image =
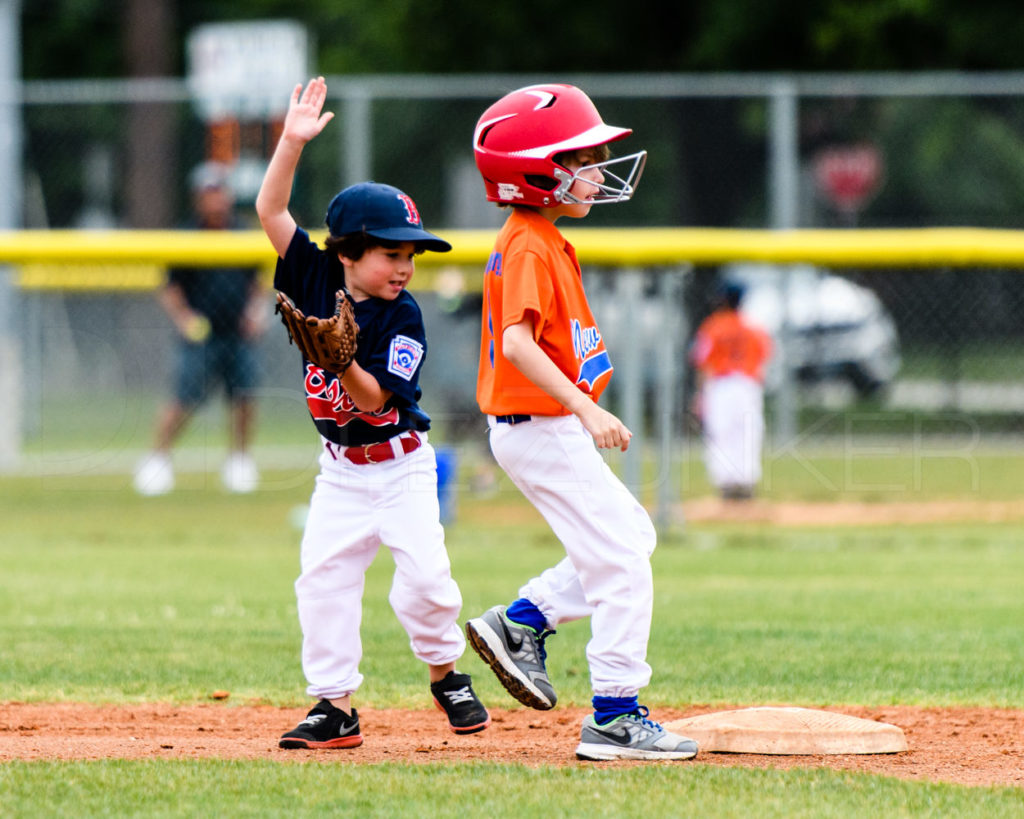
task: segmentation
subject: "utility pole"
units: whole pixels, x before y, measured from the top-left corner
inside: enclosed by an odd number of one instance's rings
[[[14,230],[22,226],[22,132],[20,62],[20,0],[0,0],[0,230]],[[12,468],[19,457],[22,428],[22,411],[21,400],[23,377],[18,337],[15,331],[16,310],[13,271],[10,267],[0,266],[0,472]]]
[[[771,227],[776,230],[789,230],[798,227],[799,195],[799,118],[797,89],[793,81],[779,80],[770,96],[771,125],[769,147],[770,211]],[[790,268],[783,268],[780,296],[782,307],[782,320],[776,347],[776,356],[780,359],[782,378],[776,397],[773,435],[775,448],[785,447],[795,439],[797,428],[798,398],[791,365],[793,334],[789,313],[792,294],[792,273]]]

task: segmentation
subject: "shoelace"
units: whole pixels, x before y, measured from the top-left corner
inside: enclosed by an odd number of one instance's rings
[[[453,705],[474,701],[474,696],[468,685],[462,688],[445,691],[444,694]]]
[[[542,663],[546,663],[546,656],[545,641],[547,637],[558,633],[554,630],[547,629],[539,634],[538,633],[536,642],[539,656]]]
[[[634,715],[638,717],[641,724],[647,727],[650,727],[656,730],[662,730],[662,726],[658,723],[647,718],[649,715],[649,708],[640,704],[636,710],[630,713],[630,715]]]

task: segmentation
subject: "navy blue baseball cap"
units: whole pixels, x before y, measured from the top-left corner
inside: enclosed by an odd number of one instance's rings
[[[332,236],[341,237],[352,233],[363,232],[375,238],[398,242],[411,241],[425,249],[444,253],[453,249],[448,242],[425,230],[417,208],[411,197],[393,186],[374,182],[364,182],[350,186],[336,195],[329,205],[325,221]]]
[[[735,308],[739,306],[746,292],[746,288],[743,283],[733,280],[725,280],[717,286],[714,296],[715,300]]]

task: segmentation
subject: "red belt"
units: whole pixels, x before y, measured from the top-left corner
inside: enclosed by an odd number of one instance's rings
[[[384,462],[395,458],[396,454],[392,446],[392,440],[377,443],[345,448],[342,453],[348,460],[355,464],[364,465]],[[415,430],[399,435],[397,440],[401,447],[403,454],[411,453],[422,445],[422,440]]]

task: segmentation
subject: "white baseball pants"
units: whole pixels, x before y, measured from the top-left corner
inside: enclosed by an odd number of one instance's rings
[[[489,417],[491,449],[500,466],[541,513],[565,548],[567,557],[524,585],[518,594],[536,604],[551,626],[591,616],[591,636],[586,650],[594,695],[631,698],[650,682],[651,669],[646,660],[653,604],[653,578],[649,559],[656,545],[656,533],[646,511],[606,464],[588,432],[575,416],[539,417],[517,425],[499,424]]]
[[[439,514],[435,453],[422,432],[423,446],[407,455],[377,464],[355,465],[335,450],[324,449],[301,545],[301,574],[295,584],[300,622],[303,634],[302,665],[308,682],[307,693],[314,698],[336,699],[357,691],[364,677],[358,672],[362,651],[360,632],[365,574],[383,542],[392,552],[396,568],[388,600],[409,637],[413,655],[429,665],[442,665],[460,658],[466,642],[457,622],[462,603],[460,591],[452,577]]]
[[[740,373],[708,379],[703,388],[703,414],[705,463],[710,481],[717,489],[729,485],[754,486],[760,481],[762,474],[761,458],[765,426],[763,404],[763,386],[756,380]]]

